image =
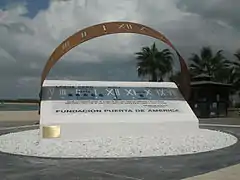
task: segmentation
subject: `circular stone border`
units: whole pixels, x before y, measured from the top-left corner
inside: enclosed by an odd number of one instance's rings
[[[228,133],[214,130],[200,129],[197,133],[196,131],[180,133],[170,135],[169,133],[161,131],[158,137],[145,136],[133,137],[103,138],[98,137],[93,139],[84,139],[77,141],[69,141],[57,139],[51,140],[45,140],[39,143],[39,129],[28,130],[4,134],[0,136],[0,151],[4,153],[23,156],[32,157],[49,158],[72,159],[79,158],[94,159],[134,158],[168,156],[187,155],[213,151],[229,147],[237,143],[238,142],[238,138]],[[67,147],[64,149],[61,147]]]

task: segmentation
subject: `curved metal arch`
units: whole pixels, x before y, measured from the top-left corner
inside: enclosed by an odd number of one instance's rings
[[[94,38],[102,36],[111,34],[126,33],[132,33],[144,35],[152,37],[157,39],[165,43],[171,47],[176,53],[179,59],[181,70],[181,74],[180,89],[185,99],[189,99],[190,93],[190,77],[187,66],[184,60],[180,54],[168,39],[161,33],[147,26],[141,24],[130,22],[125,22],[119,21],[121,22],[107,22],[91,26],[83,29],[74,34],[62,42],[54,51],[51,55],[46,64],[42,72],[41,79],[41,87],[48,74],[57,61],[59,61],[62,56],[75,47],[85,42]]]

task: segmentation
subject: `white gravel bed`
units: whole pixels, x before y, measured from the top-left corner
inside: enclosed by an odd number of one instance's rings
[[[64,140],[59,140],[39,141],[39,130],[33,130],[7,134],[0,136],[0,151],[15,154],[30,156],[64,158],[101,158],[124,157],[136,157],[159,156],[177,155],[190,154],[210,151],[223,148],[234,144],[237,142],[237,138],[229,134],[221,132],[204,129],[199,129],[199,131],[179,133],[172,135],[166,132],[160,132],[158,137],[153,137],[148,136],[130,137],[104,138],[84,139],[72,142]]]

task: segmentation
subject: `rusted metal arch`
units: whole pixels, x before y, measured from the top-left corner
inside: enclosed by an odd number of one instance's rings
[[[130,22],[125,22],[119,21],[121,22],[107,22],[91,26],[83,29],[74,34],[62,42],[54,51],[51,55],[46,64],[42,72],[41,79],[41,87],[48,74],[57,61],[59,61],[62,56],[75,47],[85,42],[94,38],[102,36],[111,34],[124,33],[132,33],[144,35],[152,37],[157,39],[165,43],[171,47],[176,53],[179,59],[181,71],[180,89],[185,99],[189,99],[190,93],[190,77],[188,69],[186,64],[184,60],[180,54],[169,40],[161,33],[147,26],[141,24]]]

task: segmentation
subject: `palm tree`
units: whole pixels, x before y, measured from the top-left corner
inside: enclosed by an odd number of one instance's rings
[[[238,61],[236,65],[240,68],[240,50],[239,50],[235,53],[235,57],[236,56]]]
[[[234,86],[234,88],[237,92],[238,91],[240,90],[240,50],[239,50],[234,54],[236,58],[235,62],[234,60],[231,65],[233,66],[231,66],[232,72],[232,77],[231,81]]]
[[[143,47],[140,52],[134,53],[136,54],[137,64],[138,69],[137,69],[139,78],[140,77],[151,76],[150,81],[156,82],[159,81],[163,81],[163,79],[166,75],[172,71],[172,66],[173,58],[172,54],[169,49],[165,49],[161,51],[158,50],[155,43],[150,47]]]
[[[240,50],[238,50],[235,55],[236,58],[236,62],[235,60],[234,65],[236,67],[234,67],[237,74],[240,75]],[[240,79],[240,76],[239,77]]]
[[[192,54],[192,55],[189,60],[190,60],[190,72],[192,76],[202,74],[206,74],[213,78],[213,80],[218,81],[224,81],[227,76],[223,76],[223,71],[225,75],[226,71],[227,69],[228,71],[230,62],[224,57],[222,53],[224,51],[220,50],[215,55],[210,47],[203,47],[201,50],[200,55],[196,54]]]

